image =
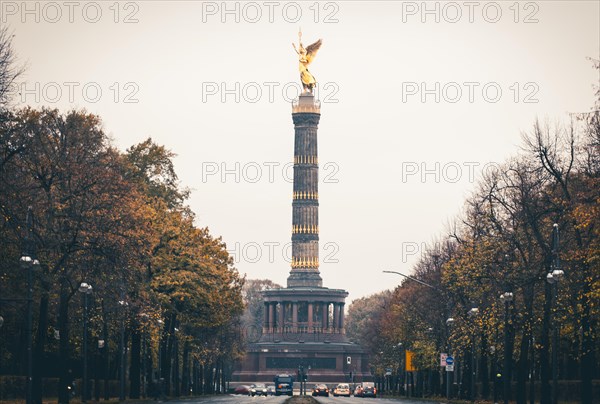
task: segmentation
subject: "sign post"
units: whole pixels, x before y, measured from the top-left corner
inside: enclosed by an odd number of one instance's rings
[[[446,369],[447,372],[451,372],[454,371],[454,360],[452,356],[447,356],[445,361]]]

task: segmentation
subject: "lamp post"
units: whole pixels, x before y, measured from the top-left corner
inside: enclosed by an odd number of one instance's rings
[[[446,320],[446,325],[448,329],[448,352],[447,354],[450,358],[451,356],[450,332],[449,331],[452,326],[454,323],[454,319],[451,317]],[[452,372],[446,370],[446,395],[448,400],[450,399],[451,393],[451,376]]]
[[[473,327],[473,331],[471,345],[471,364],[470,368],[471,373],[470,378],[470,392],[471,402],[474,402],[475,396],[475,331],[475,327]],[[479,309],[476,307],[472,307],[468,312],[468,316],[474,319],[479,313]]]
[[[32,333],[33,313],[32,309],[33,297],[33,272],[34,268],[38,268],[40,264],[38,260],[32,258],[28,255],[23,255],[20,259],[21,268],[27,271],[27,331],[27,379],[26,402],[28,404],[32,404],[32,390],[33,382],[32,384],[33,364]],[[30,221],[29,217],[30,213],[28,211],[28,222]]]
[[[128,305],[128,302],[124,300],[120,300],[118,303],[122,310],[121,317],[120,343],[120,372],[119,395],[119,401],[122,402],[125,400],[125,381],[126,383],[125,372],[126,368],[125,361],[126,357],[125,352],[126,352],[125,341],[125,329],[124,325],[125,311]]]
[[[33,208],[29,205],[26,216],[26,231],[24,239],[23,253],[19,260],[21,268],[27,271],[27,331],[27,377],[26,400],[26,404],[32,404],[33,400],[33,339],[32,334],[33,312],[32,308],[33,300],[33,270],[38,269],[40,265],[39,261],[35,257],[35,247],[33,237]]]
[[[158,394],[162,399],[163,391],[163,387],[162,364],[162,351],[164,334],[164,322],[162,319],[158,319],[159,329],[160,327],[159,334],[160,336],[158,342]]]
[[[95,391],[95,398],[96,402],[100,402],[100,383],[99,379],[101,374],[100,373],[101,368],[103,376],[107,369],[103,369],[103,362],[102,364],[103,353],[105,346],[105,339],[97,339],[97,346],[98,350],[96,358],[96,364],[94,374],[95,372],[95,385],[94,383]]]
[[[552,353],[552,375],[553,379],[552,398],[552,403],[557,404],[558,380],[558,328],[556,316],[555,312],[552,321],[553,330]],[[561,269],[556,269],[547,274],[547,280],[553,287],[553,291],[552,295],[553,305],[556,306],[558,284],[565,273]]]
[[[403,344],[402,342],[398,342],[397,344],[393,346],[394,350],[398,348],[398,360],[399,358],[398,365],[397,383],[398,391],[398,395],[401,395],[401,391],[402,375],[403,371],[402,356],[403,356],[401,352],[402,352]]]
[[[553,246],[552,250],[553,258],[551,266],[552,271],[548,273],[546,279],[552,286],[552,296],[553,306],[557,305],[557,297],[558,285],[564,275],[564,271],[560,269],[559,250],[559,231],[558,224],[554,223],[553,227],[552,242]],[[553,379],[552,398],[552,404],[557,404],[558,386],[558,329],[556,316],[556,306],[552,320],[553,331],[552,352],[552,375]]]
[[[504,362],[502,376],[503,374],[503,394],[504,404],[508,404],[510,397],[511,390],[510,385],[511,365],[512,353],[510,349],[509,319],[509,306],[513,299],[513,293],[508,291],[500,294],[500,299],[504,304],[505,308],[504,319]]]
[[[87,336],[88,306],[88,296],[92,291],[92,286],[87,283],[82,282],[78,289],[82,294],[84,303],[83,324],[83,347],[82,351],[83,367],[82,396],[82,403],[86,403],[88,395],[87,393],[88,385],[88,377],[87,372],[88,368],[87,364],[88,344]]]
[[[140,315],[143,323],[142,340],[142,397],[146,399],[147,391],[147,356],[148,352],[147,345],[147,328],[149,319],[149,315],[143,312]]]

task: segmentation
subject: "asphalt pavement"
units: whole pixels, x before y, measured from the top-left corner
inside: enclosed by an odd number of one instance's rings
[[[290,397],[286,396],[259,396],[235,395],[226,395],[201,397],[177,401],[169,399],[168,404],[189,404],[197,402],[202,403],[229,404],[282,404]],[[444,404],[444,402],[437,401],[415,400],[404,398],[370,398],[348,397],[313,397],[321,404],[384,404],[388,403],[417,404]]]

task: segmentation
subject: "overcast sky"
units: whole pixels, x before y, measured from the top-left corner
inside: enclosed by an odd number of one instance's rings
[[[236,267],[249,278],[268,278],[284,286],[290,270],[293,131],[290,101],[300,89],[297,56],[291,45],[301,27],[305,46],[322,37],[323,45],[309,69],[317,77],[322,116],[319,129],[320,268],[325,287],[347,289],[350,301],[397,285],[402,278],[381,272],[388,269],[410,274],[425,244],[443,235],[447,223],[458,217],[483,168],[502,162],[519,152],[521,131],[529,131],[536,117],[553,121],[567,119],[567,113],[588,111],[594,103],[592,86],[600,80],[587,57],[600,59],[600,10],[598,1],[470,2],[335,1],[327,2],[232,2],[170,1],[26,2],[1,0],[0,23],[12,27],[17,53],[28,66],[18,104],[83,109],[101,116],[105,130],[122,150],[149,137],[176,153],[175,165],[182,185],[192,190],[190,202],[199,226],[208,226],[213,234],[222,236],[236,260]]]

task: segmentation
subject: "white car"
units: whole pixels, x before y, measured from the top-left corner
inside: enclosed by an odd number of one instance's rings
[[[267,385],[258,383],[259,384],[254,384],[250,386],[250,395],[253,396],[258,395],[262,395],[267,396],[268,391],[266,386]]]
[[[333,393],[334,397],[341,396],[345,396],[350,397],[351,394],[349,384],[347,383],[339,383],[333,391]]]

